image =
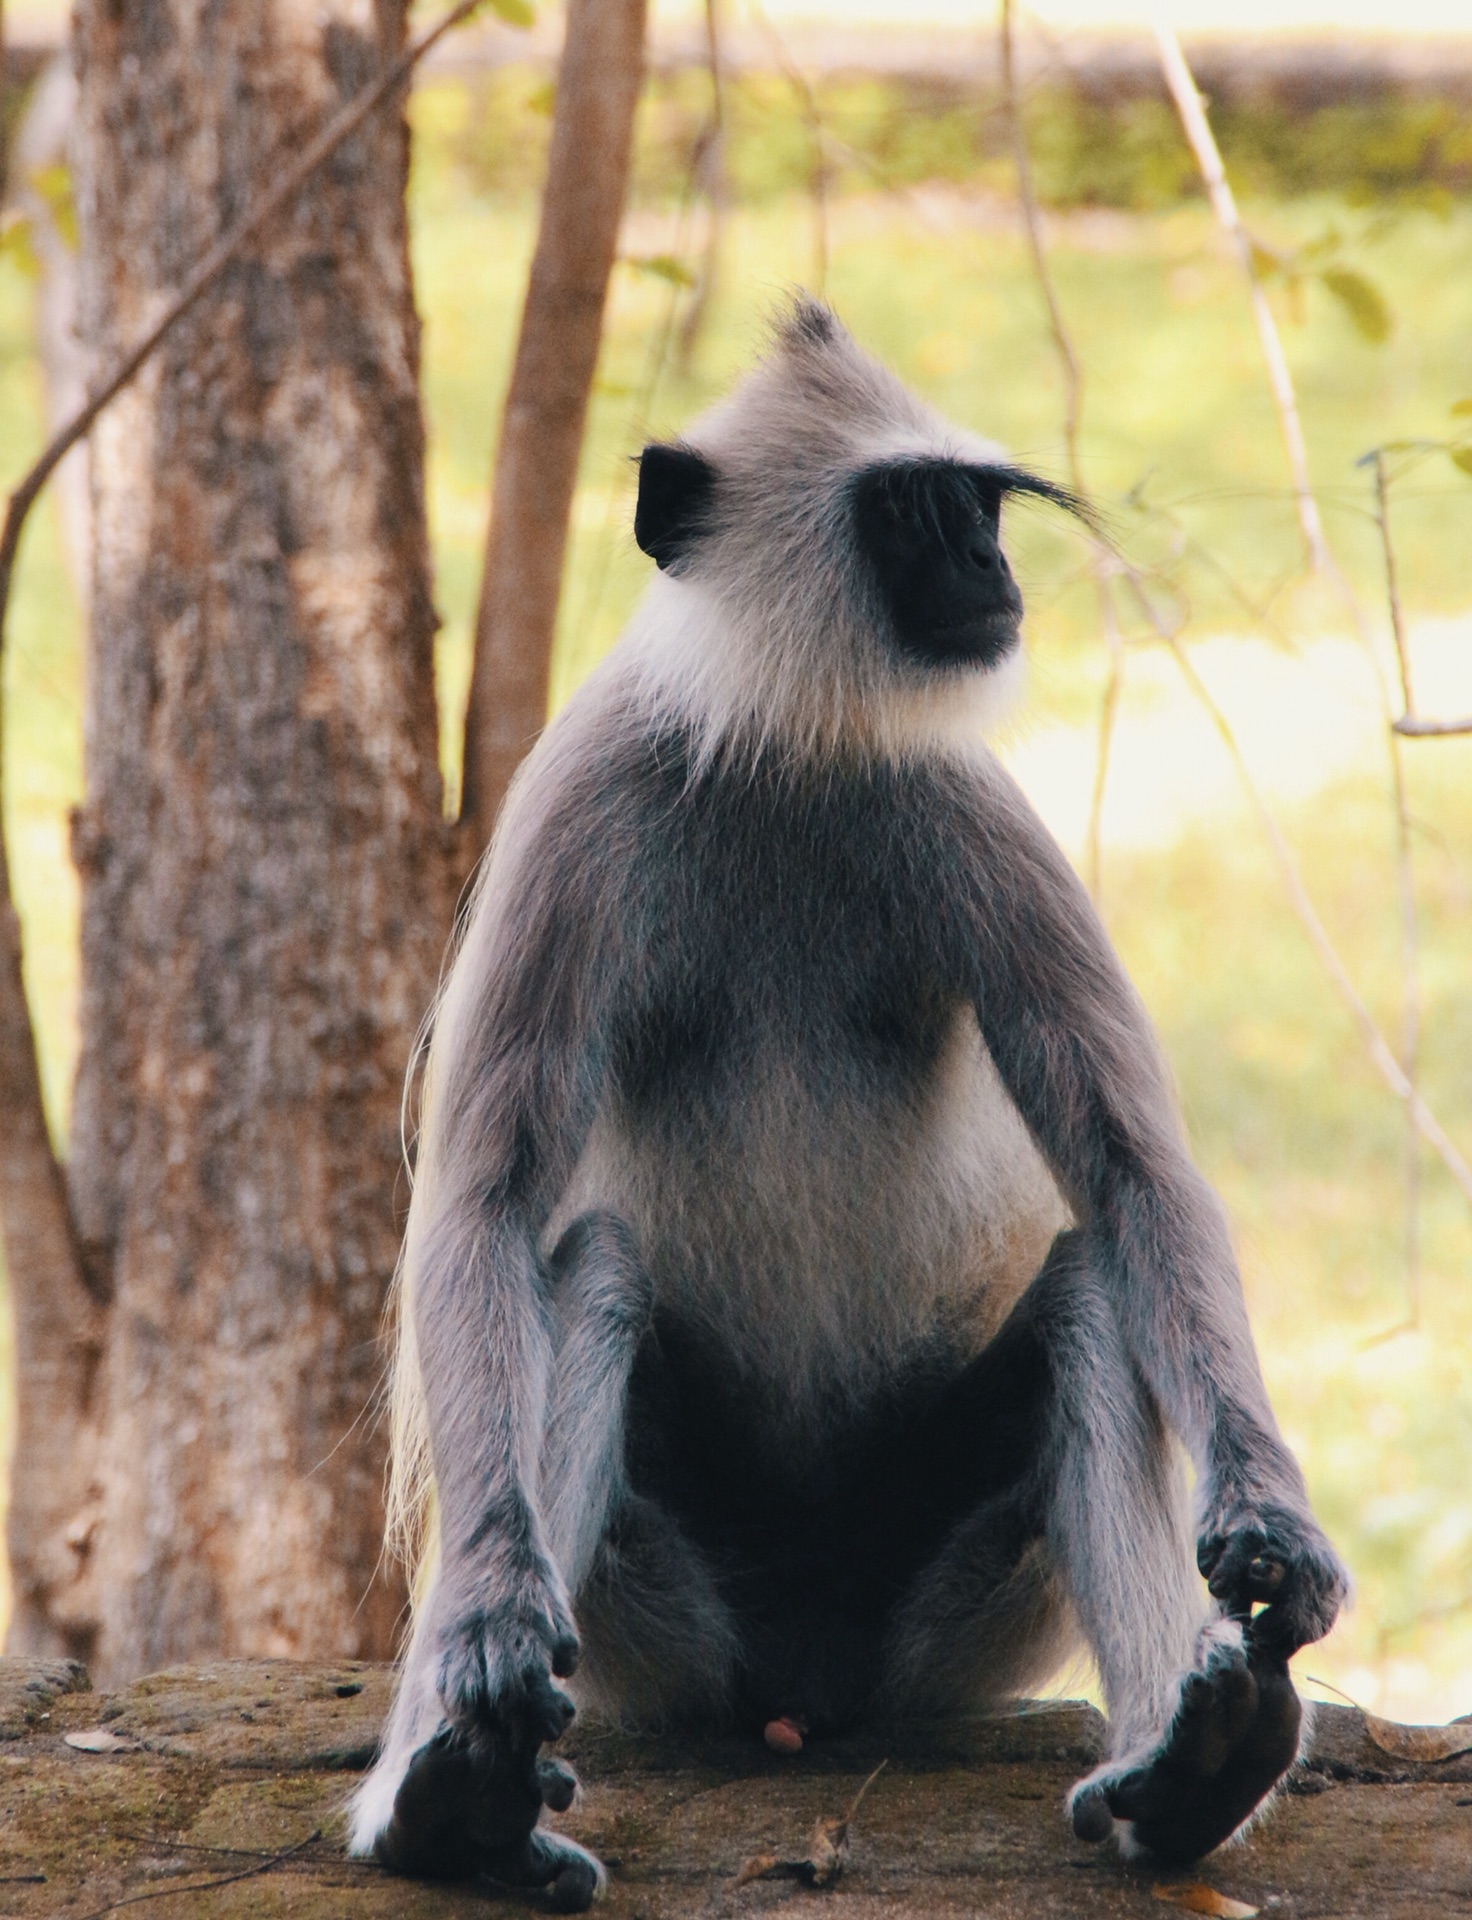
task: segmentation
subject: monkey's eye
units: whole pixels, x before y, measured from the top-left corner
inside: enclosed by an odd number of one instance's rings
[[[976,486],[977,506],[980,519],[990,532],[995,534],[999,526],[1002,500],[1001,488],[980,481]]]
[[[893,488],[886,493],[883,504],[887,516],[896,528],[905,531],[917,531],[923,522],[919,503],[910,489],[901,486]]]

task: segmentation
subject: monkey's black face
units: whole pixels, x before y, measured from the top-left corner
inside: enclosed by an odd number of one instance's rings
[[[872,573],[888,615],[894,643],[905,656],[928,667],[994,666],[1018,644],[1023,603],[999,541],[1001,499],[1013,477],[1012,470],[967,466],[943,460],[904,460],[877,464],[858,473],[851,491],[858,545]]]
[[[936,457],[909,456],[874,462],[850,474],[834,503],[848,520],[870,601],[877,595],[887,636],[902,659],[933,669],[995,666],[1018,645],[1023,602],[1000,543],[1000,518],[1003,496],[1019,493],[1043,498],[1089,521],[1088,510],[1065,489],[1019,468]],[[642,453],[634,531],[639,546],[665,570],[680,574],[696,565],[703,543],[719,522],[723,482],[717,468],[695,448],[679,444],[649,444]],[[843,564],[852,575],[852,548],[843,541]],[[834,553],[815,555],[815,564],[833,567]]]

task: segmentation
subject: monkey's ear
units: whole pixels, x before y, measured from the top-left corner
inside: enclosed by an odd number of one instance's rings
[[[687,556],[709,523],[716,482],[715,470],[701,454],[686,446],[650,443],[640,455],[639,484],[634,526],[636,544],[664,570],[671,569]]]

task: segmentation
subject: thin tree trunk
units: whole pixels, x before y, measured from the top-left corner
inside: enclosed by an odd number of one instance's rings
[[[58,433],[86,401],[85,359],[77,333],[78,262],[76,251],[53,207],[34,183],[35,176],[68,162],[76,102],[76,84],[69,52],[55,56],[39,75],[16,129],[12,152],[13,203],[27,221],[29,244],[40,269],[35,298],[34,336],[42,373],[47,434]],[[57,467],[52,484],[60,518],[63,552],[72,587],[83,610],[86,606],[91,569],[91,516],[86,444],[73,447]]]
[[[547,718],[550,662],[568,526],[608,286],[624,204],[643,61],[646,0],[569,0],[541,219],[498,450],[467,715],[461,812],[465,861],[472,862],[488,839],[510,778]]]
[[[0,112],[3,112],[8,76],[8,61],[3,0],[0,0]],[[4,203],[7,185],[7,160],[8,148],[4,126],[0,123],[0,206]]]
[[[361,1654],[389,1647],[401,1596],[380,1570],[382,1437],[370,1415],[380,1373],[379,1322],[395,1255],[399,1093],[416,1025],[431,992],[448,901],[439,812],[417,360],[403,205],[407,150],[403,120],[383,113],[341,148],[276,232],[248,247],[93,430],[96,573],[86,721],[87,800],[74,840],[83,879],[81,1054],[73,1129],[71,1208],[93,1283],[109,1297],[91,1401],[93,1494],[61,1532],[91,1617],[70,1622],[42,1582],[26,1644],[68,1644],[111,1676],[202,1654]],[[380,0],[370,24],[345,0],[314,10],[225,0],[203,13],[179,0],[87,0],[79,15],[79,187],[87,342],[99,367],[141,334],[206,247],[317,127],[400,46],[403,0]],[[16,1500],[27,1511],[34,1462],[65,1450],[22,1404]],[[56,1558],[55,1538],[24,1540],[18,1584]],[[19,1319],[24,1373],[59,1332]],[[39,1291],[16,1288],[34,1320]],[[66,1415],[85,1441],[88,1414]]]
[[[89,1548],[97,1501],[95,1391],[105,1317],[87,1282],[71,1227],[64,1178],[50,1142],[22,973],[20,923],[12,904],[5,848],[0,842],[0,1074],[6,1096],[5,1123],[0,1130],[0,1212],[15,1338],[15,1446],[6,1526],[12,1589],[8,1645],[16,1652],[91,1654],[97,1611]]]
[[[103,1310],[84,1273],[70,1218],[64,1173],[55,1155],[46,1119],[34,1038],[23,980],[21,926],[12,902],[7,851],[0,832],[0,1086],[4,1091],[5,1125],[0,1130],[0,1216],[14,1333],[15,1445],[5,1529],[11,1574],[10,1645],[18,1651],[76,1653],[89,1651],[96,1611],[86,1545],[94,1515],[95,1388],[104,1324]],[[4,103],[7,73],[3,15],[0,11],[0,103]],[[0,203],[7,187],[9,146],[0,129]],[[22,148],[29,114],[16,138]]]

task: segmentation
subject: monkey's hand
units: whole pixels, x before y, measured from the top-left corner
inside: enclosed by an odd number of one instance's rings
[[[1325,1536],[1308,1513],[1266,1503],[1252,1507],[1222,1508],[1208,1518],[1197,1547],[1198,1565],[1211,1593],[1229,1617],[1242,1623],[1250,1646],[1284,1660],[1301,1647],[1327,1635],[1349,1590],[1348,1574]]]
[[[558,1835],[536,1829],[543,1805],[560,1812],[570,1805],[578,1783],[569,1767],[540,1755],[542,1744],[558,1739],[573,1718],[573,1704],[553,1680],[572,1674],[579,1648],[570,1614],[552,1579],[519,1581],[510,1595],[494,1604],[448,1604],[440,1588],[435,1611],[442,1614],[437,1685],[447,1722],[414,1754],[395,1796],[391,1821],[374,1842],[376,1855],[390,1869],[418,1877],[460,1880],[511,1888],[549,1887],[557,1911],[581,1911],[593,1901],[604,1879],[595,1857]]]

